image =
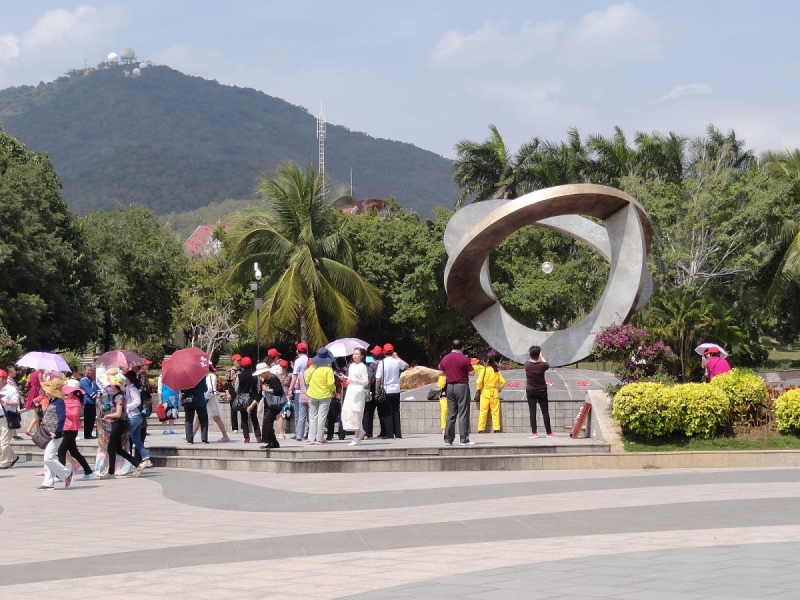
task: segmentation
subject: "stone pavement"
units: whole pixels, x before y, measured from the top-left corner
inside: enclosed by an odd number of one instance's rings
[[[38,464],[21,464],[0,473],[0,524],[4,548],[0,558],[0,597],[105,597],[112,588],[115,598],[325,598],[630,598],[708,599],[713,598],[797,598],[800,581],[800,469],[678,470],[292,474],[148,469],[141,478],[82,482],[50,492],[36,492]]]

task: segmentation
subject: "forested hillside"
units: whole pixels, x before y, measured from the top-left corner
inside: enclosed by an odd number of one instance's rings
[[[64,184],[63,196],[73,210],[83,213],[96,208],[110,209],[118,202],[144,204],[160,213],[185,212],[229,198],[251,198],[257,175],[288,159],[303,164],[317,158],[316,121],[305,109],[252,89],[226,86],[197,77],[189,77],[166,66],[146,67],[139,78],[125,77],[121,65],[80,75],[65,76],[51,83],[0,90],[0,120],[5,130],[25,143],[29,150],[49,153]],[[357,197],[394,197],[406,207],[428,216],[435,205],[451,206],[459,193],[452,180],[452,161],[409,144],[376,138],[335,125],[329,125],[326,146],[326,169],[330,183],[348,183],[352,166]]]

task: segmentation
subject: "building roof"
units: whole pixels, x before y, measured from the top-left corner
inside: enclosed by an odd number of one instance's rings
[[[347,206],[343,208],[343,212],[353,215],[362,215],[372,211],[379,212],[383,210],[384,204],[384,199],[364,199],[362,200],[356,200],[349,202]]]
[[[183,245],[184,251],[194,256],[199,256],[207,252],[213,233],[213,227],[206,225],[200,225],[186,241]]]

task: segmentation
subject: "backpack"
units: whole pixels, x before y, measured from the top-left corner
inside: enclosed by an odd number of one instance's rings
[[[112,412],[113,404],[114,393],[106,391],[103,394],[100,399],[101,406],[102,410],[102,414],[105,415]]]
[[[41,426],[48,434],[55,433],[58,423],[58,417],[54,403],[51,402],[45,410],[41,422]]]

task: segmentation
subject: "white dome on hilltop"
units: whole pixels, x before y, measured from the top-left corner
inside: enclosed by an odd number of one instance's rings
[[[139,64],[139,68],[142,69],[146,68],[148,66],[146,62],[142,62]]]
[[[138,68],[134,68],[132,72],[132,75],[136,77],[137,77],[141,74],[141,70]]]
[[[108,54],[108,59],[107,57],[108,62],[115,62],[117,61],[119,57],[118,56],[115,52],[112,52]]]
[[[130,59],[135,57],[136,56],[135,51],[133,48],[129,47],[124,47],[121,55],[123,59]]]

